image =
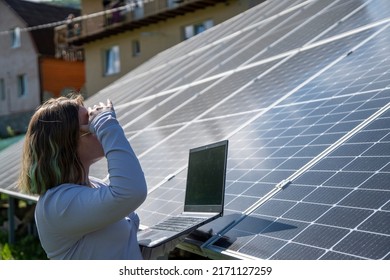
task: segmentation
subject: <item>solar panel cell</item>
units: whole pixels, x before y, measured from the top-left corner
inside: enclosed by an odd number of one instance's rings
[[[266,202],[254,211],[255,214],[274,217],[279,217],[281,216],[294,206],[296,205],[296,202],[280,200],[272,199]]]
[[[359,225],[374,212],[371,210],[361,209],[342,207],[337,206],[330,209],[320,217],[317,221],[318,223],[327,225],[340,227],[354,229]]]
[[[312,170],[316,170],[321,171],[321,170],[330,171],[337,171],[344,167],[349,163],[350,163],[351,159],[347,157],[328,157],[323,159],[314,166],[313,166]]]
[[[311,245],[317,247],[324,248],[328,249],[333,247],[336,243],[340,241],[345,235],[349,233],[349,230],[339,228],[320,225],[311,225],[307,228],[295,238],[292,240],[295,242]]]
[[[353,188],[360,185],[372,175],[370,173],[356,172],[339,171],[341,172],[338,172],[328,180],[322,184],[326,186],[339,187],[348,187]]]
[[[316,203],[322,203],[332,205],[337,203],[338,202],[353,190],[349,189],[351,188],[344,188],[324,187],[318,187],[311,193],[306,197],[302,200],[304,201]]]
[[[382,259],[388,254],[388,250],[390,242],[390,237],[385,235],[381,235],[358,231],[353,231],[335,246],[333,250],[345,253],[370,259]]]
[[[281,216],[284,218],[308,222],[312,222],[316,220],[325,212],[331,207],[327,205],[316,204],[303,202],[300,202],[283,215]]]
[[[257,235],[243,246],[243,247],[239,249],[239,252],[242,253],[253,256],[258,257],[256,258],[266,259],[273,255],[277,250],[277,249],[287,243],[285,241],[268,237],[267,236]],[[256,244],[262,244],[261,248]]]
[[[350,255],[339,253],[330,251],[328,252],[319,259],[324,260],[363,260],[363,258],[358,257]]]
[[[247,188],[246,189],[246,190],[242,192],[242,195],[254,197],[258,198],[258,199],[262,197],[268,193],[273,189],[275,184],[262,182],[263,183],[256,183]]]
[[[377,211],[379,212],[376,212],[357,228],[362,231],[377,232],[375,233],[390,235],[390,227],[388,223],[388,222],[390,218],[390,212],[381,211]]]
[[[383,190],[390,191],[390,173],[384,173],[378,172],[380,173],[376,173],[366,181],[358,187],[361,189],[370,189]],[[389,162],[388,158],[384,158],[384,161],[387,161],[388,164]],[[379,167],[378,170],[380,169]]]
[[[323,249],[318,248],[304,245],[295,243],[288,243],[288,244],[280,249],[276,254],[272,255],[270,259],[277,260],[312,260],[319,259],[326,251]]]
[[[367,208],[370,209],[377,209],[383,206],[390,198],[390,192],[385,191],[367,190],[356,190],[351,193],[338,204],[351,207]]]
[[[240,196],[236,197],[238,196],[231,197],[231,201],[227,201],[225,204],[225,208],[230,210],[233,211],[240,213],[244,212],[248,207],[249,206],[256,202],[258,199],[257,197],[253,197],[240,195]]]

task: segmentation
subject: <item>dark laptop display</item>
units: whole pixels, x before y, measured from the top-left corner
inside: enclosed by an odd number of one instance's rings
[[[155,247],[180,236],[189,233],[195,229],[223,215],[225,189],[228,140],[218,142],[196,148],[190,149],[188,165],[184,206],[184,212],[176,216],[171,217],[154,226],[138,232],[138,240],[140,245],[148,247]]]
[[[187,212],[223,212],[224,196],[224,188],[222,187],[225,183],[226,155],[226,145],[222,142],[198,148],[191,149],[190,152],[187,177],[187,185],[186,189],[184,211]]]

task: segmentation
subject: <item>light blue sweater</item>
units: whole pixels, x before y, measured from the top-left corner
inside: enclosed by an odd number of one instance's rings
[[[147,190],[145,178],[138,160],[115,117],[115,113],[106,111],[100,114],[91,122],[90,129],[95,132],[103,147],[108,164],[109,184],[91,178],[91,182],[96,188],[73,184],[64,184],[49,190],[39,198],[35,212],[35,217],[39,236],[43,247],[50,259],[142,259],[137,239],[137,233],[139,225],[139,218],[134,212],[146,198]]]

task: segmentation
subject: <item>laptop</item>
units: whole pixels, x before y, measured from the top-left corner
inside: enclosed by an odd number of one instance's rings
[[[191,232],[197,228],[223,215],[224,205],[228,140],[222,141],[195,148],[189,150],[189,158],[188,163],[184,207],[184,211],[180,214],[176,216],[172,216],[153,226],[138,232],[138,241],[141,246],[152,248],[159,246],[166,242],[170,241]]]

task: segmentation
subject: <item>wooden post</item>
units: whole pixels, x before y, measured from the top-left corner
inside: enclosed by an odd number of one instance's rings
[[[15,200],[13,197],[9,196],[8,201],[9,206],[8,209],[8,232],[9,230],[8,239],[8,243],[10,244],[14,244],[15,242],[15,219],[14,221],[15,213]]]

